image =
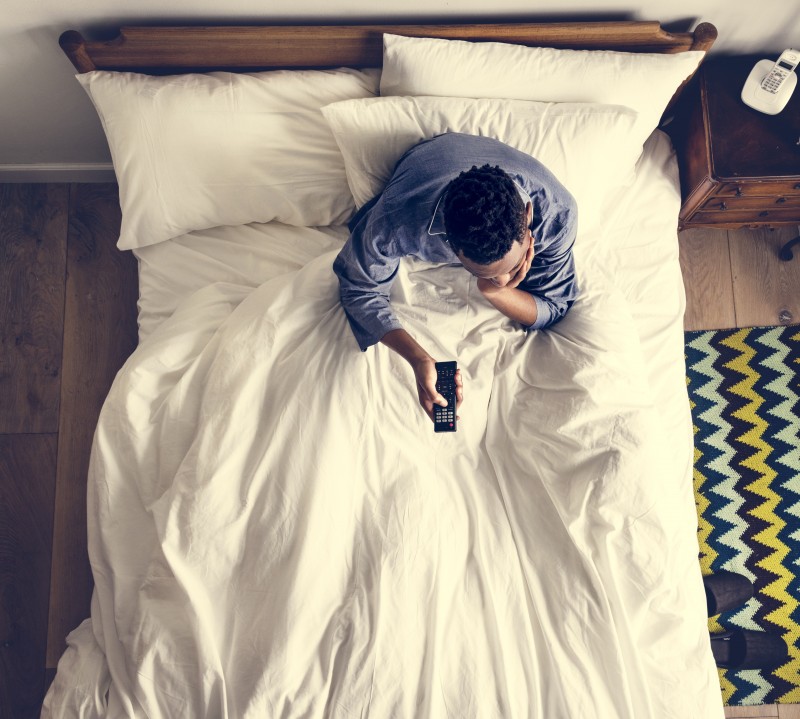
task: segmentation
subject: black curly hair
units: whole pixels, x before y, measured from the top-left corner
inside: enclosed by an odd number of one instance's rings
[[[514,241],[522,241],[527,228],[526,217],[526,207],[509,175],[499,167],[486,164],[479,168],[475,166],[459,175],[448,184],[444,201],[444,217],[447,240],[454,252],[461,253],[470,260],[479,264],[489,264],[502,258],[509,252]]]

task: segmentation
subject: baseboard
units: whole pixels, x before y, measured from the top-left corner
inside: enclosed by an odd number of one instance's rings
[[[31,164],[0,164],[0,183],[101,183],[116,182],[116,177],[111,163],[33,163]]]

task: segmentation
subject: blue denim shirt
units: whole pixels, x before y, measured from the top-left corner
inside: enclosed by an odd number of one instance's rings
[[[530,226],[534,240],[534,258],[529,272],[518,288],[530,293],[536,302],[538,317],[530,329],[547,327],[563,317],[577,295],[577,289],[572,249],[577,229],[577,210],[575,200],[548,169],[532,157],[492,138],[455,133],[447,133],[422,142],[410,149],[400,160],[383,192],[360,209],[349,225],[351,234],[332,266],[340,282],[340,297],[354,335],[362,351],[376,343],[388,332],[402,327],[391,308],[389,293],[402,256],[411,256],[430,262],[458,264],[459,260],[447,243],[441,199],[448,184],[463,171],[486,164],[501,167],[525,193],[533,205],[533,218]]]

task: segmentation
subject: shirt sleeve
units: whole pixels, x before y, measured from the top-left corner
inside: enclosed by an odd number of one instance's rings
[[[388,332],[402,327],[391,307],[389,293],[399,265],[399,256],[392,248],[390,226],[382,209],[382,201],[380,197],[376,202],[370,203],[359,211],[351,223],[349,237],[333,264],[333,269],[339,280],[340,299],[356,341],[363,352],[377,342]]]
[[[533,296],[537,309],[537,320],[527,329],[542,329],[552,325],[563,317],[576,299],[578,292],[573,254],[573,247],[577,230],[577,209],[573,203],[562,216],[549,227],[541,249],[536,252],[528,274],[519,287]]]

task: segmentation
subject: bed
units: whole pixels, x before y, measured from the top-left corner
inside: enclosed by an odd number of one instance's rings
[[[655,22],[441,26],[429,25],[177,28],[127,28],[112,42],[87,42],[73,31],[60,38],[101,118],[118,177],[123,218],[119,244],[139,259],[139,346],[118,374],[97,424],[88,481],[88,546],[95,586],[90,616],[71,633],[44,705],[43,717],[648,717],[723,717],[718,677],[710,648],[699,564],[692,480],[693,445],[683,357],[683,290],[676,239],[680,192],[672,144],[657,125],[717,35],[705,22],[692,33],[667,33]],[[399,155],[421,139],[452,131],[491,135],[542,159],[578,200],[580,222],[574,252],[582,294],[562,321],[545,331],[524,332],[482,300],[464,268],[404,258],[392,288],[392,304],[405,327],[440,360],[457,359],[466,385],[458,433],[437,436],[418,405],[409,368],[381,344],[360,352],[341,309],[332,262],[348,237],[347,219],[384,184]]]

